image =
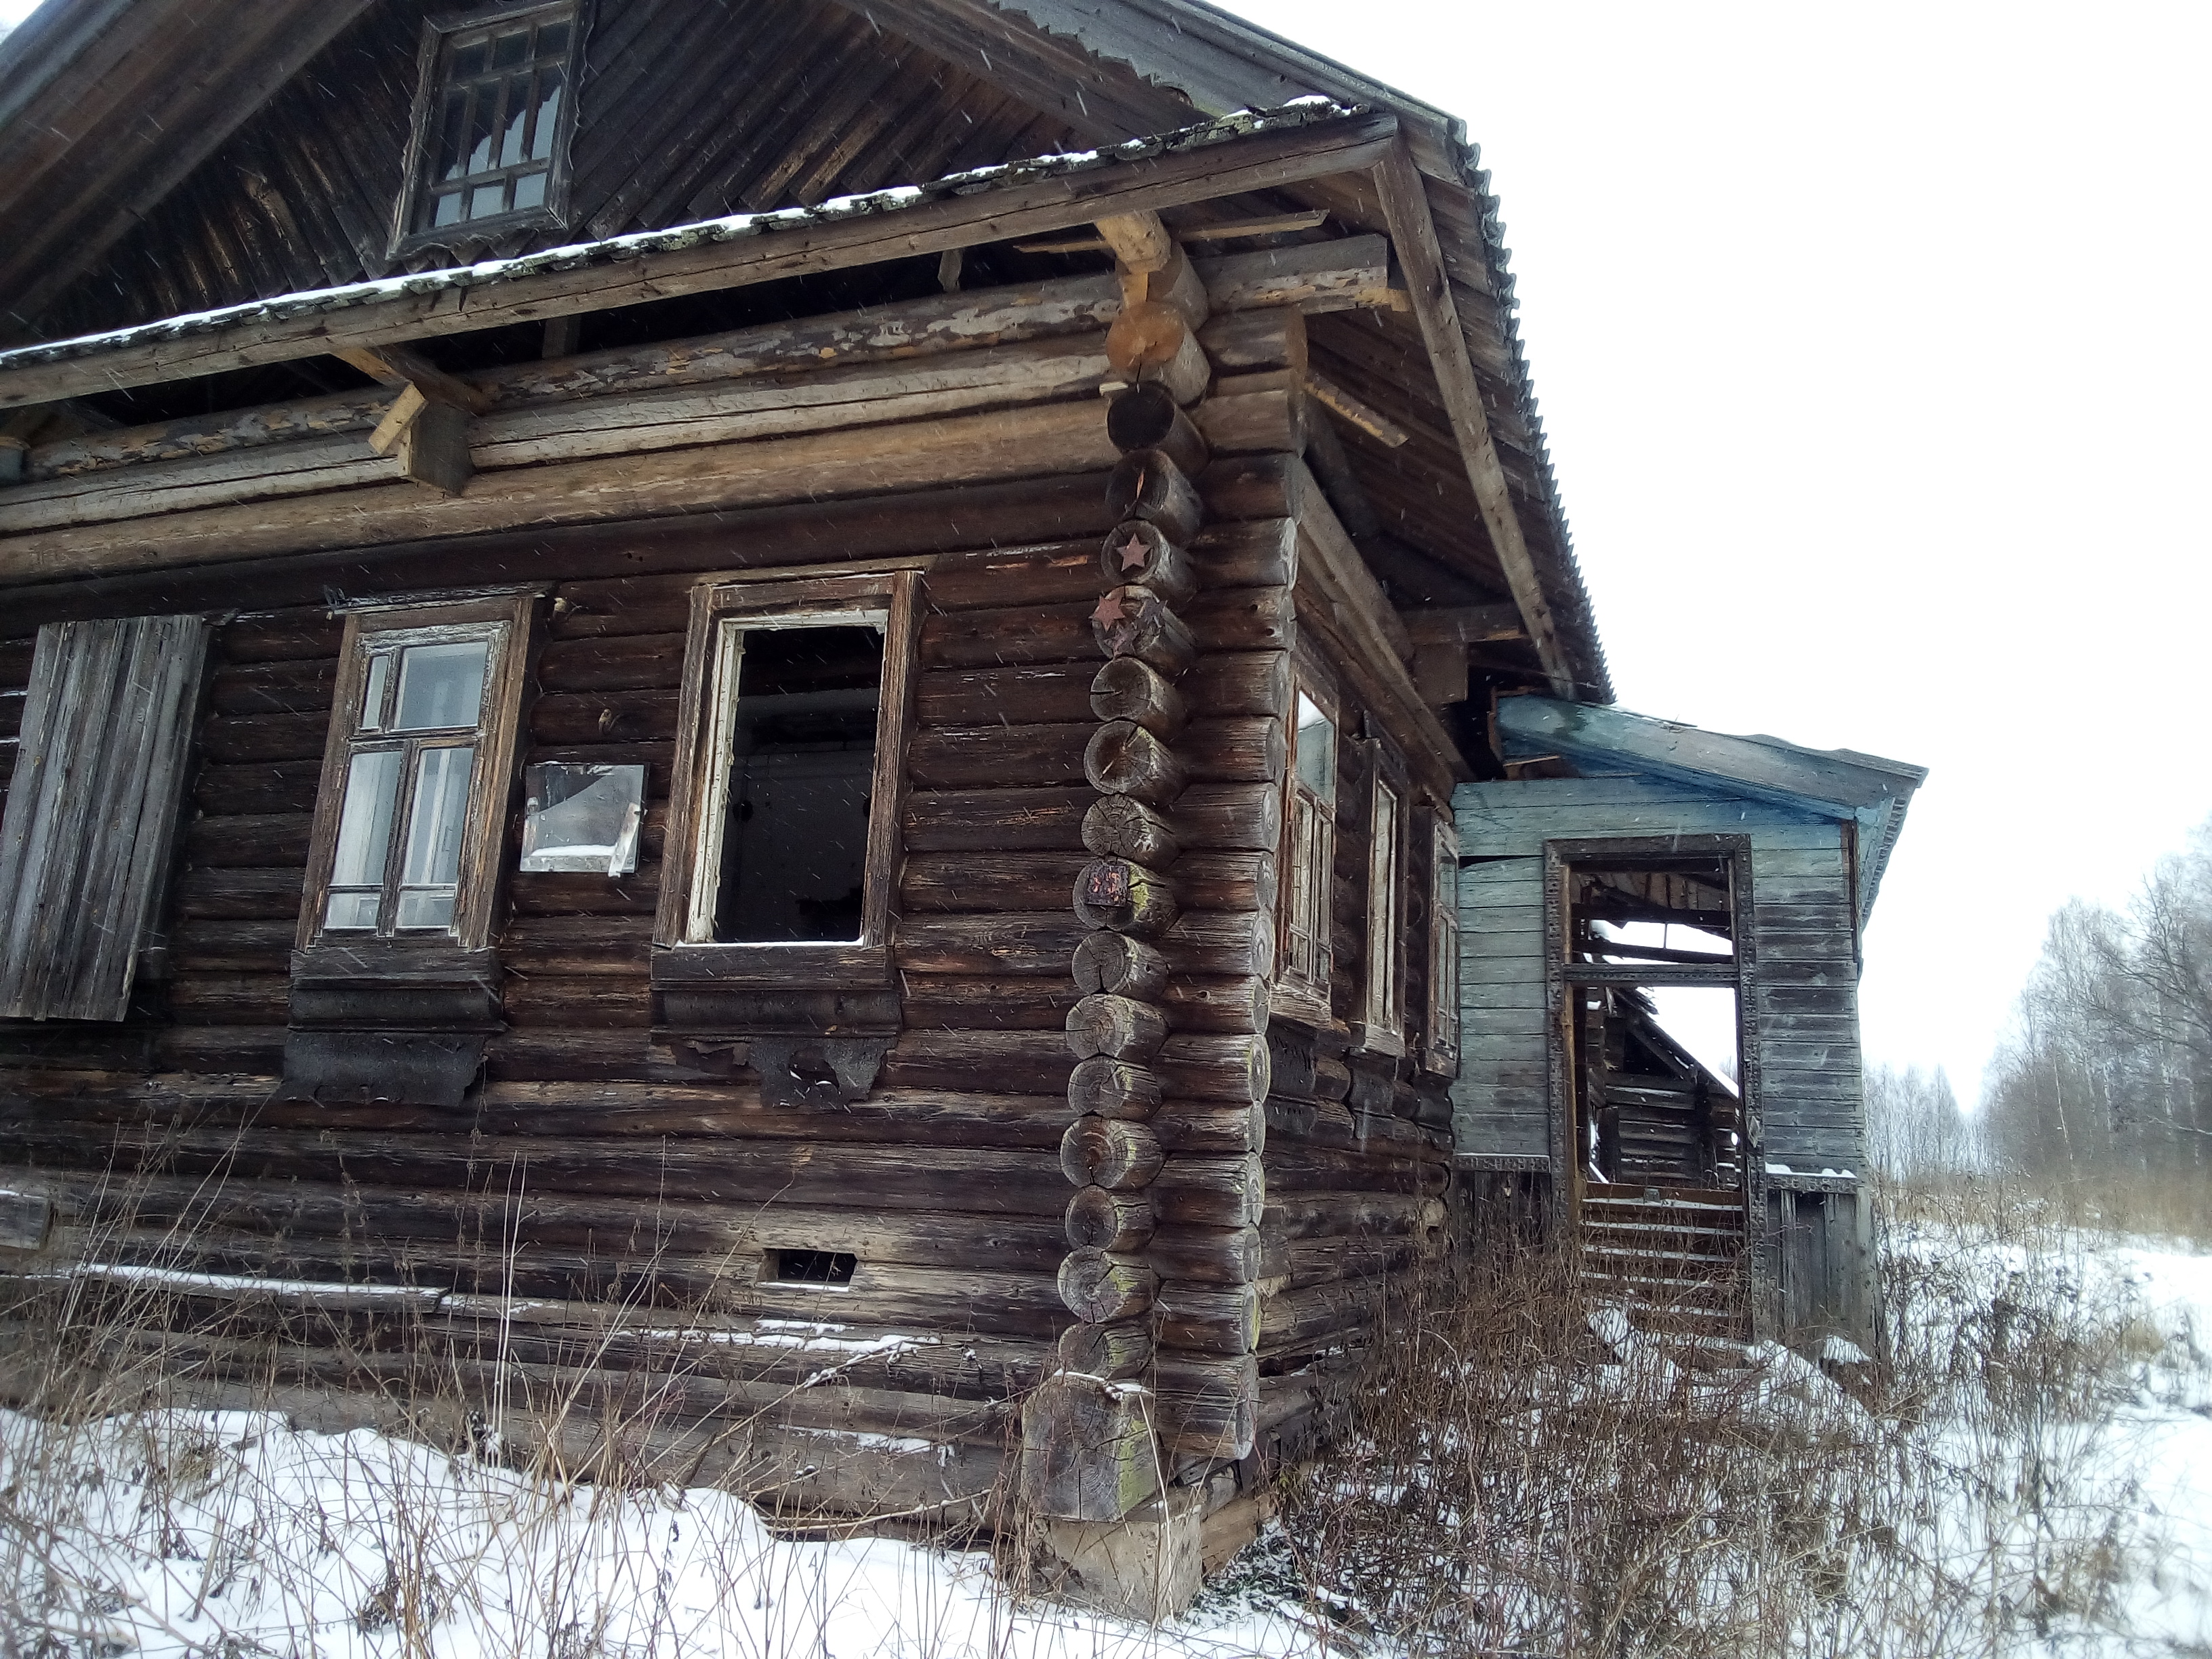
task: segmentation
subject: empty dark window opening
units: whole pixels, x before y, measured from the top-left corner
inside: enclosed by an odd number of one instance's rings
[[[710,939],[726,943],[859,942],[863,936],[865,884],[884,660],[882,628],[781,619],[762,626],[729,622],[722,641],[723,731],[719,756],[725,784],[719,794],[719,846],[705,870],[713,883]]]
[[[850,1285],[857,1265],[857,1257],[851,1253],[811,1249],[779,1249],[769,1253],[774,1282],[785,1284],[842,1286]]]
[[[441,29],[434,25],[423,54],[425,82],[417,100],[413,192],[402,232],[409,243],[434,240],[466,225],[557,220],[562,210],[579,21],[574,1],[518,10],[468,27]]]

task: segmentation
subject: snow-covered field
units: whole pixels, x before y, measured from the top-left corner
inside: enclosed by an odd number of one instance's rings
[[[1155,1632],[1010,1595],[985,1556],[885,1540],[780,1541],[740,1500],[710,1489],[645,1495],[591,1486],[552,1487],[496,1465],[362,1431],[336,1437],[295,1430],[273,1413],[169,1412],[60,1429],[0,1413],[0,1651],[9,1659],[868,1659],[873,1656],[1225,1656],[1390,1651],[1395,1644],[1297,1593],[1295,1542],[1277,1537],[1176,1624]],[[2008,1613],[1968,1651],[2112,1656],[2212,1654],[2212,1256],[2138,1242],[2049,1256],[1931,1229],[1900,1238],[1899,1253],[1957,1283],[1993,1286],[2001,1319],[2008,1285],[2053,1285],[2128,1333],[2101,1389],[2108,1409],[2094,1423],[2031,1417],[2028,1437],[1999,1451],[1986,1437],[2017,1426],[1929,1399],[1920,1450],[1957,1474],[1930,1528],[1970,1583],[1978,1559]],[[1791,1398],[1857,1411],[1801,1362],[1771,1354],[1765,1363]]]

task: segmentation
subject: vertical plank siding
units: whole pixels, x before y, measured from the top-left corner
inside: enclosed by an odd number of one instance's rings
[[[193,711],[198,699],[206,627],[197,616],[52,623],[40,630],[15,747],[18,754],[0,827],[0,1018],[114,1021],[127,1015],[137,961],[165,888]]]
[[[1750,837],[1754,902],[1749,920],[1754,1052],[1744,1059],[1759,1067],[1764,1098],[1763,1158],[1798,1175],[1864,1171],[1863,1083],[1857,1042],[1856,936],[1841,828],[1832,821],[1647,776],[1533,780],[1462,786],[1455,795],[1462,848],[1462,1027],[1468,1058],[1453,1094],[1456,1143],[1461,1155],[1510,1169],[1547,1152],[1549,1107],[1542,1066],[1546,1018],[1541,992],[1542,849],[1546,840],[1732,834]]]

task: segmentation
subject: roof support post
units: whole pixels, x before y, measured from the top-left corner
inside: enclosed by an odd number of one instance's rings
[[[1413,304],[1480,511],[1554,696],[1574,702],[1578,688],[1527,546],[1482,407],[1480,392],[1450,292],[1441,248],[1419,175],[1401,141],[1370,173],[1384,210],[1392,242],[1411,290]]]

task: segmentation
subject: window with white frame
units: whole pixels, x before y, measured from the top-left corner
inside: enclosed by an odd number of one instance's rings
[[[671,842],[673,880],[665,885],[659,940],[702,959],[714,951],[787,951],[796,972],[807,957],[804,947],[883,947],[887,936],[915,585],[911,572],[854,577],[706,584],[696,592]]]
[[[520,655],[526,642],[528,600],[510,599],[354,613],[349,620],[310,861],[310,902],[302,921],[302,945],[373,939],[479,947],[488,935],[491,893],[498,874],[498,840],[511,769]]]

